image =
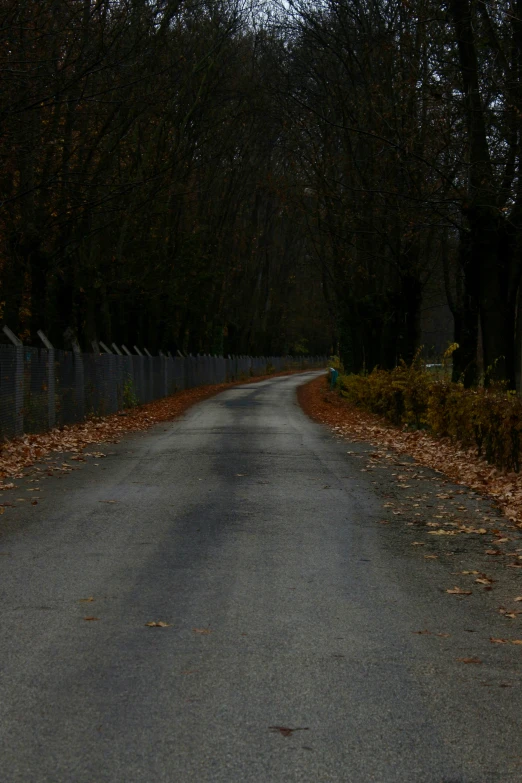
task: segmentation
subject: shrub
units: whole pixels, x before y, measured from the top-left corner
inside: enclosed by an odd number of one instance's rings
[[[522,429],[522,401],[513,393],[501,388],[489,388],[465,389],[461,383],[452,383],[448,378],[436,378],[415,362],[409,367],[403,364],[391,371],[377,369],[368,375],[343,375],[339,377],[338,386],[341,395],[352,403],[366,410],[382,416],[393,424],[413,429],[426,429],[435,436],[448,438],[466,448],[476,448],[478,454],[500,469],[518,472],[520,468]]]

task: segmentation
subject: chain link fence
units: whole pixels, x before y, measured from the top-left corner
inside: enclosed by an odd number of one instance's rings
[[[206,356],[190,356],[184,357],[99,354],[0,344],[0,438],[7,439],[29,433],[36,433],[81,421],[89,416],[103,416],[134,405],[146,403],[172,394],[179,390],[243,379],[272,372],[326,367],[327,357],[321,356],[297,358],[290,357]]]

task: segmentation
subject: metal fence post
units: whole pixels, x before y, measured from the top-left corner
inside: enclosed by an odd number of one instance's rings
[[[55,427],[56,419],[55,396],[55,349],[41,329],[37,333],[48,352],[48,376],[47,380],[48,402],[48,417],[49,429],[53,429]]]
[[[23,412],[24,396],[24,354],[22,341],[5,325],[3,331],[15,347],[16,353],[14,397],[15,409],[14,436],[19,436],[23,434],[24,430]]]

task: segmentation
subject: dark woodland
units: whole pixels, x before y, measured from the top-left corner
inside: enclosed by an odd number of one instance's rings
[[[340,353],[346,369],[355,372],[412,361],[421,346],[428,357],[457,342],[452,375],[470,387],[481,379],[519,384],[522,337],[521,261],[522,187],[522,0],[483,2],[475,0],[301,0],[255,5],[239,0],[0,0],[1,49],[0,154],[0,317],[25,343],[36,345],[40,328],[60,348],[69,329],[87,350],[93,340],[196,353],[269,355]]]

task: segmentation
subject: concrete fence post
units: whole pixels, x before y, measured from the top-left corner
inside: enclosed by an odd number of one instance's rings
[[[14,427],[14,437],[23,435],[24,429],[23,409],[24,399],[24,360],[23,343],[7,326],[3,326],[3,331],[15,348],[15,372],[14,395],[15,416]]]
[[[48,376],[47,380],[48,402],[48,423],[49,429],[54,429],[56,422],[55,393],[55,352],[54,347],[50,342],[41,329],[37,333],[48,352]]]
[[[71,343],[74,359],[75,391],[76,407],[79,421],[83,420],[85,413],[85,399],[84,376],[84,370],[82,353],[76,337],[71,327],[68,327],[64,332],[64,338]]]

